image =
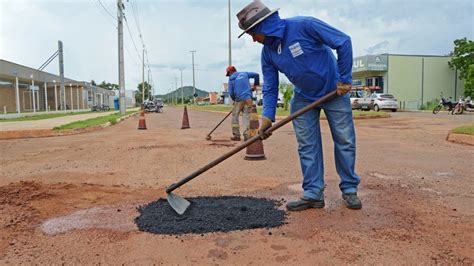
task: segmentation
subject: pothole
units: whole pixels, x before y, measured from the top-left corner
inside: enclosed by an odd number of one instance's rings
[[[161,199],[140,207],[138,210],[140,214],[135,220],[139,230],[156,234],[166,234],[177,235],[190,233],[195,234],[214,232],[226,232],[240,230],[262,228],[272,228],[280,226],[285,223],[285,211],[277,209],[283,202],[272,200],[259,198],[238,196],[226,196],[222,197],[204,197],[186,198],[192,203],[183,215],[178,215],[171,207],[165,199]]]

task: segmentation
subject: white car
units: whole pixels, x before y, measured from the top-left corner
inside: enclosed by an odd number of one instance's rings
[[[386,110],[390,110],[395,113],[398,109],[398,104],[397,100],[393,95],[384,93],[372,93],[371,98],[372,104],[374,111]]]
[[[372,109],[373,105],[371,105],[371,98],[370,91],[362,90],[352,90],[350,94],[350,100],[352,108],[353,109],[368,110]]]

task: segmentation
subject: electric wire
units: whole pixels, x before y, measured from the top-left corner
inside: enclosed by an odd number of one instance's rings
[[[115,18],[113,18],[113,23],[110,19],[104,12],[103,14],[104,10],[99,6],[96,7],[98,7],[98,11],[102,17],[103,15],[105,19],[105,20],[112,24],[115,29],[117,29],[117,25],[114,23],[117,23],[117,19]],[[99,2],[95,2],[97,6],[98,3]]]
[[[124,14],[124,18],[127,29],[132,41],[134,47],[137,54],[138,58],[140,58],[140,53],[139,53],[136,45],[132,34],[129,26],[128,21],[125,15]]]
[[[140,40],[145,54],[145,58],[144,58],[139,61],[143,60],[146,61],[146,67],[147,67],[150,78],[150,85],[153,84],[153,77],[149,62],[148,56],[148,52],[144,41],[141,29],[140,17],[139,12],[139,8],[137,3],[136,0],[131,0],[127,2],[129,2],[131,7],[133,18],[134,22],[135,20],[135,25],[137,29]],[[135,48],[136,53],[137,51],[138,58],[140,58],[139,52],[135,42],[133,38],[133,35],[127,20],[124,16],[126,22],[127,28],[128,31],[132,39],[132,42]],[[145,64],[145,62],[142,63]]]
[[[111,12],[107,9],[101,1],[102,0],[98,0],[99,3],[106,12],[114,21],[117,21],[117,18],[113,16]]]

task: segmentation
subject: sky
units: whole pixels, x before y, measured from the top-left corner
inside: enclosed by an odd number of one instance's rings
[[[228,21],[227,0],[124,0],[126,22],[124,26],[125,85],[127,90],[135,90],[142,79],[142,38],[146,49],[149,67],[156,94],[164,94],[181,85],[181,69],[183,74],[183,85],[192,85],[192,54],[188,51],[195,50],[195,83],[197,88],[208,91],[222,91],[222,82],[226,82],[225,69],[228,64]],[[41,66],[57,49],[57,41],[61,40],[64,46],[65,76],[76,80],[118,83],[118,35],[116,27],[117,1],[101,0],[64,0],[60,1],[38,0],[0,0],[0,58],[9,61],[35,68]],[[474,0],[412,0],[408,1],[354,0],[289,0],[262,1],[271,9],[279,8],[281,18],[296,16],[312,16],[322,20],[352,37],[354,57],[370,54],[388,53],[399,54],[445,55],[453,50],[453,40],[460,38],[474,39]],[[249,71],[261,73],[260,56],[262,45],[253,42],[250,36],[236,37],[241,33],[236,15],[249,1],[231,0],[231,27],[232,63],[240,71]],[[56,60],[43,70],[58,75],[58,61]],[[146,81],[149,71],[145,70]]]

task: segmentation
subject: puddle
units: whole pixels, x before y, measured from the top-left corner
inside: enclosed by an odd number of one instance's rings
[[[139,204],[130,204],[128,205],[103,206],[80,210],[68,215],[54,218],[47,220],[40,225],[40,229],[47,235],[54,235],[68,232],[73,230],[90,229],[96,228],[99,229],[107,229],[125,232],[137,230],[134,220],[138,213],[136,209]]]

